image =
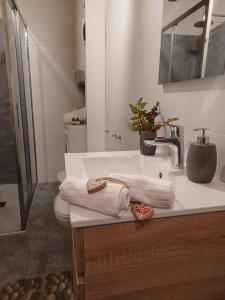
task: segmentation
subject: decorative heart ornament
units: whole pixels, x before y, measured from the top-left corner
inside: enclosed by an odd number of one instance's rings
[[[134,204],[131,206],[131,210],[134,216],[140,221],[144,221],[151,218],[154,214],[154,209],[151,207],[147,205],[141,204]]]
[[[107,181],[100,179],[93,178],[91,179],[87,182],[87,187],[88,193],[95,193],[105,188],[107,184]]]

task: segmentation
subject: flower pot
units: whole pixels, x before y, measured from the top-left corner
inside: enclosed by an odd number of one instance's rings
[[[154,140],[157,136],[157,135],[156,131],[144,131],[140,133],[140,150],[141,154],[146,155],[155,155],[156,149],[158,147],[154,146],[146,146],[144,143],[145,140]]]

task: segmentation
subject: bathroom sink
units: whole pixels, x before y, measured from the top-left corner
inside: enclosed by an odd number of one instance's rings
[[[98,157],[83,158],[83,161],[87,176],[90,177],[98,177],[107,176],[112,173],[123,173],[133,175],[138,175],[136,174],[144,175],[156,178],[162,177],[167,180],[170,176],[169,176],[171,168],[170,167],[170,162],[168,159],[164,159],[157,157],[149,157],[138,155],[125,155],[123,156],[112,156],[106,157],[102,156]]]
[[[171,160],[169,156],[165,156],[159,152],[154,156],[145,156],[141,155],[139,151],[123,151],[119,152],[90,153],[74,154],[66,154],[66,168],[67,176],[73,175],[74,177],[75,173],[77,178],[88,180],[87,179],[95,177],[103,177],[108,176],[112,173],[123,173],[133,175],[143,175],[156,178],[161,178],[171,180],[178,176],[184,175],[184,170],[175,170],[171,168]]]
[[[108,176],[112,173],[124,173],[138,175],[138,174],[153,177],[158,179],[161,172],[162,178],[173,181],[175,192],[175,199],[173,207],[169,209],[155,209],[154,218],[169,217],[176,216],[225,210],[225,185],[215,178],[212,183],[203,185],[194,183],[188,180],[184,170],[176,170],[171,168],[171,160],[169,156],[164,156],[163,153],[157,152],[155,156],[142,156],[139,151],[123,151],[119,152],[87,153],[72,153],[66,154],[65,160],[66,166],[66,176],[74,176],[87,181],[90,177],[99,177]],[[127,222],[135,220],[132,214],[129,210],[122,218],[118,219],[85,209],[86,208],[70,205],[70,219],[73,227],[92,226],[102,224],[109,224],[119,222]]]

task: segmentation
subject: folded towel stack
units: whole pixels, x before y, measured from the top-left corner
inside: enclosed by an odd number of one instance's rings
[[[113,183],[108,183],[106,187],[102,190],[97,192],[98,193],[89,194],[87,190],[87,184],[86,182],[74,177],[67,177],[65,181],[59,186],[61,199],[68,202],[72,204],[78,205],[103,213],[107,215],[118,217],[122,216],[129,208],[130,200],[129,191],[125,186]]]
[[[110,174],[110,177],[126,182],[129,186],[129,190],[130,196],[132,201],[142,202],[156,208],[169,208],[173,205],[174,197],[174,188],[172,182],[165,180],[153,178],[141,175],[116,174]]]

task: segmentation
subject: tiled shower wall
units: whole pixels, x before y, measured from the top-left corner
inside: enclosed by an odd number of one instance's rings
[[[174,34],[173,50],[172,57],[172,61],[171,80],[172,82],[188,80],[188,79],[200,77],[201,69],[200,70],[201,56],[201,42],[202,36],[184,35]],[[208,77],[223,74],[225,67],[225,57],[224,53],[225,49],[225,22],[219,26],[212,30],[211,29],[209,44],[207,61],[206,72],[206,77]],[[159,81],[163,83],[170,82],[169,66],[171,57],[171,40],[172,34],[163,34],[161,42],[160,64]]]
[[[11,115],[9,97],[7,74],[6,63],[4,49],[3,40],[2,25],[0,19],[0,184],[8,184],[17,182],[16,164],[15,155],[15,145],[13,136]]]
[[[225,22],[211,31],[210,36],[208,54],[207,65],[206,72],[206,76],[210,76],[222,74],[224,73],[225,65],[225,54],[224,56],[225,48]]]
[[[194,78],[200,78],[201,74],[201,47],[202,35],[188,35],[174,34],[173,43],[172,61],[172,65],[171,74],[170,74],[170,66],[171,52],[172,34],[163,34],[162,39],[160,58],[160,63],[159,82],[163,83],[181,81],[188,80]]]

